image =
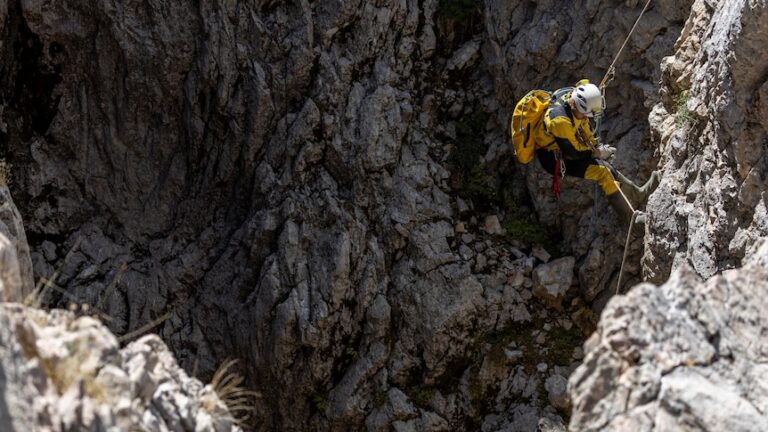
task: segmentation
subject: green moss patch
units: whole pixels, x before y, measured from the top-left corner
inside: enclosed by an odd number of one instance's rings
[[[688,108],[687,104],[690,98],[690,94],[688,90],[685,90],[676,96],[675,101],[675,122],[678,127],[682,127],[686,125],[691,121],[692,117],[690,110]]]

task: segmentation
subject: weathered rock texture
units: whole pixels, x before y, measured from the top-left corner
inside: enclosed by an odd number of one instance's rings
[[[55,278],[69,295],[52,292],[44,301],[62,306],[73,298],[113,317],[109,327],[120,335],[170,312],[159,332],[187,369],[197,362],[207,375],[227,356],[244,358],[253,386],[270,390],[260,409],[264,429],[291,430],[368,427],[374,428],[532,430],[541,422],[557,428],[559,414],[546,403],[545,379],[569,374],[578,333],[594,325],[589,308],[617,275],[622,244],[616,219],[592,198],[592,189],[569,181],[559,204],[539,191],[548,188],[549,177],[529,168],[528,179],[535,206],[545,223],[562,230],[582,291],[562,294],[568,318],[550,313],[531,297],[533,258],[484,233],[455,197],[447,162],[469,120],[480,111],[491,115],[472,131],[488,149],[483,158],[492,169],[502,169],[510,107],[528,88],[566,86],[585,76],[598,81],[641,8],[637,1],[602,0],[521,2],[487,0],[466,20],[457,22],[438,0],[328,1],[126,1],[0,0],[1,134],[14,169],[15,194],[27,219],[37,274]],[[610,90],[606,140],[624,149],[619,162],[630,174],[645,173],[644,122],[661,58],[669,53],[688,12],[688,2],[659,0],[641,24]],[[516,172],[516,198],[523,199],[523,173]],[[552,403],[565,405],[555,391]]]
[[[664,173],[662,184],[649,203],[650,222],[645,237],[644,273],[652,281],[664,281],[672,271],[672,278],[661,287],[643,283],[625,296],[613,299],[603,313],[597,331],[587,343],[585,361],[570,378],[569,391],[574,405],[570,429],[584,431],[726,430],[745,431],[768,429],[765,333],[768,329],[764,311],[768,280],[768,221],[766,193],[768,121],[768,4],[764,1],[695,2],[674,54],[662,62],[662,101],[653,108],[650,118]]]
[[[752,263],[739,270],[730,270],[704,283],[687,265],[676,271],[671,279],[660,288],[647,283],[636,287],[627,295],[612,299],[603,314],[597,331],[586,344],[586,359],[570,378],[570,393],[574,407],[570,425],[572,431],[720,431],[752,431],[768,429],[768,380],[766,376],[766,343],[764,335],[768,328],[768,320],[764,312],[768,304],[768,241],[759,253],[751,257]]]
[[[93,316],[76,317],[73,313],[60,310],[45,311],[6,301],[11,300],[37,305],[48,290],[56,287],[46,280],[36,291],[32,289],[32,268],[23,224],[3,177],[0,181],[0,431],[105,431],[109,430],[178,431],[235,431],[240,430],[224,401],[220,400],[216,391],[231,395],[220,383],[219,389],[201,384],[182,370],[167,347],[157,335],[147,336],[121,349],[116,337]],[[89,310],[89,305],[78,305],[82,312]]]
[[[120,349],[117,339],[96,319],[89,317],[75,317],[72,313],[60,310],[44,311],[25,307],[19,304],[3,303],[0,307],[0,429],[4,431],[105,431],[110,430],[175,431],[240,431],[224,404],[211,388],[188,376],[177,364],[172,354],[157,335],[149,335]]]
[[[0,179],[0,302],[20,302],[25,300],[33,293],[34,283],[30,253],[23,222],[20,214],[12,198],[5,179]],[[0,176],[4,176],[5,166],[0,166]]]
[[[521,89],[572,85],[577,79],[586,77],[597,83],[601,80],[645,2],[632,0],[624,2],[577,2],[568,4],[569,13],[552,15],[552,10],[561,10],[564,6],[561,2],[553,1],[538,2],[534,12],[526,12],[515,2],[500,1],[495,3],[501,12],[487,18],[493,25],[488,45],[505,60],[490,63],[489,68],[496,73],[496,89],[502,96],[501,100],[514,102]],[[601,140],[618,148],[618,153],[612,162],[619,171],[641,184],[655,167],[658,155],[650,145],[650,136],[645,119],[649,109],[658,99],[656,84],[661,74],[659,64],[677,38],[693,2],[652,1],[652,6],[639,23],[617,65],[615,77],[606,89],[607,113],[601,128]],[[578,260],[578,278],[584,297],[599,308],[614,291],[621,265],[626,231],[595,184],[581,180],[564,179],[561,200],[555,200],[550,191],[552,177],[544,172],[535,161],[526,171],[526,181],[539,217],[545,223],[559,229],[566,243]],[[640,281],[639,255],[642,251],[642,241],[636,240],[631,247],[631,257],[626,266],[623,287],[630,287]],[[537,23],[532,28],[522,24],[518,31],[516,24],[530,21]],[[512,74],[516,80],[504,80]]]
[[[765,190],[768,171],[766,152],[768,125],[765,115],[768,32],[768,6],[765,1],[696,2],[676,47],[676,54],[662,62],[662,101],[654,107],[650,119],[665,176],[662,184],[649,203],[650,222],[645,238],[644,274],[652,281],[664,281],[675,268],[672,279],[663,286],[641,285],[625,297],[613,299],[603,314],[596,334],[587,343],[587,358],[570,379],[570,393],[575,405],[570,427],[575,430],[761,430],[768,427],[765,411],[768,389],[765,379],[762,339],[767,325],[762,313],[768,277],[768,245],[755,252],[768,232]],[[704,283],[698,277],[709,278],[719,272],[752,262],[741,270],[728,270]]]
[[[646,278],[657,283],[664,281],[672,270],[687,262],[705,279],[725,269],[739,267],[742,259],[752,253],[757,240],[768,235],[768,180],[768,17],[766,1],[736,1],[719,2],[697,1],[676,47],[675,55],[665,59],[662,65],[662,102],[654,107],[650,119],[664,172],[664,180],[648,204],[650,219],[643,265]]]

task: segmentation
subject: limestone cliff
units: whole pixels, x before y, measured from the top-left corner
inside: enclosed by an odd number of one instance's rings
[[[650,223],[646,232],[643,271],[650,282],[669,281],[659,287],[646,283],[611,301],[603,313],[597,331],[586,344],[586,360],[571,376],[569,390],[574,406],[570,429],[588,431],[726,430],[739,431],[765,430],[768,426],[766,411],[768,385],[765,381],[764,314],[768,275],[768,216],[766,206],[768,123],[766,119],[768,90],[768,4],[764,1],[696,1],[673,54],[662,62],[661,100],[649,116],[665,177],[649,204]]]
[[[671,270],[688,262],[699,275],[706,278],[727,269],[739,267],[743,259],[754,253],[757,240],[768,236],[768,218],[766,197],[768,170],[768,13],[765,1],[738,1],[718,2],[696,1],[673,55],[662,63],[661,102],[653,108],[650,119],[665,179],[648,205],[651,218],[643,264],[646,279],[659,283],[669,276]]]
[[[4,431],[100,431],[123,430],[160,431],[174,430],[219,432],[240,430],[231,414],[212,388],[187,375],[177,364],[171,352],[156,335],[146,336],[121,348],[116,338],[96,319],[87,316],[77,317],[71,312],[56,310],[48,312],[4,302],[0,307],[0,428]]]
[[[12,190],[26,220],[36,275],[62,287],[43,296],[44,305],[88,304],[113,319],[107,325],[121,335],[168,315],[157,330],[185,368],[208,377],[227,356],[244,359],[251,387],[271,395],[259,401],[257,430],[368,428],[374,430],[525,430],[561,428],[569,412],[564,382],[583,355],[577,347],[615,287],[624,239],[620,224],[591,186],[569,180],[559,203],[547,191],[550,179],[534,166],[518,168],[509,161],[507,121],[514,102],[528,89],[567,86],[582,77],[599,81],[642,7],[639,1],[598,0],[521,2],[437,0],[215,1],[198,2],[144,1],[0,0],[0,137],[4,156],[12,165]],[[602,132],[604,140],[621,148],[616,166],[641,181],[659,161],[670,173],[663,190],[669,190],[684,159],[647,130],[646,116],[667,108],[681,87],[669,87],[682,74],[661,59],[673,53],[692,1],[657,0],[641,22],[608,89],[609,113]],[[649,206],[652,217],[644,270],[650,277],[666,277],[668,252],[688,244],[681,224],[668,229],[676,243],[667,245],[662,234],[672,205],[657,193]],[[640,280],[643,270],[634,258],[628,264],[629,284]],[[746,229],[732,247],[746,250],[756,229]],[[739,210],[759,228],[755,202]],[[704,91],[691,86],[690,113]],[[551,240],[553,257],[531,245]],[[689,20],[682,41],[703,26]],[[748,89],[736,105],[746,112]],[[631,250],[638,257],[644,246],[638,239]],[[666,92],[659,99],[656,84],[661,78]],[[739,82],[759,79],[757,70]],[[705,1],[697,9],[720,7]]]
[[[63,291],[50,281],[44,281],[32,290],[32,275],[29,268],[29,253],[22,220],[5,183],[0,186],[0,195],[3,199],[0,217],[0,279],[0,427],[1,431],[99,431],[132,430],[152,431],[185,430],[219,432],[240,430],[238,424],[244,417],[234,417],[229,407],[236,411],[238,401],[244,402],[237,375],[223,368],[219,377],[208,387],[186,374],[178,365],[172,353],[157,335],[148,335],[130,342],[147,331],[124,336],[122,343],[131,342],[125,346],[99,321],[111,318],[88,304],[71,303],[71,311],[39,309],[42,297],[51,290]]]

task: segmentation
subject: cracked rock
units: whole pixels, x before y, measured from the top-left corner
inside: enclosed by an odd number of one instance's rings
[[[627,294],[611,300],[602,315],[597,331],[586,345],[586,357],[569,379],[569,392],[573,401],[573,413],[570,426],[573,430],[619,431],[624,430],[722,430],[747,431],[768,429],[768,418],[763,414],[768,406],[768,383],[760,359],[765,348],[762,335],[768,330],[768,320],[763,312],[768,305],[764,292],[768,289],[768,269],[763,265],[749,264],[743,268],[703,282],[691,268],[682,268],[665,284],[659,287],[648,284],[640,285]],[[768,242],[764,242],[756,257],[768,257]]]

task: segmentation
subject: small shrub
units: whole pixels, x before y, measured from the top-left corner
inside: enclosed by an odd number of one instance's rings
[[[690,94],[688,90],[684,90],[676,96],[675,101],[675,122],[678,127],[682,127],[686,125],[691,121],[692,117],[687,105],[690,97]]]
[[[553,235],[539,223],[534,215],[529,211],[525,211],[517,207],[511,207],[505,217],[503,227],[506,233],[512,238],[534,246],[536,245],[541,246],[549,250],[553,250],[557,249],[557,242]]]
[[[314,405],[317,410],[321,413],[325,413],[329,406],[329,403],[328,398],[322,395],[315,395],[312,399]]]
[[[409,396],[418,406],[423,407],[427,407],[433,396],[434,396],[435,388],[428,386],[417,386],[411,391]]]
[[[456,124],[456,139],[448,160],[452,176],[451,180],[452,186],[462,198],[470,200],[481,210],[490,208],[498,203],[497,185],[496,176],[481,161],[487,150],[487,146],[484,141],[485,125],[489,116],[479,110]]]
[[[477,371],[473,371],[473,376],[469,380],[468,390],[470,401],[474,408],[478,411],[482,411],[483,406],[485,397],[486,397],[484,388],[477,376]]]
[[[497,332],[487,336],[486,341],[494,346],[505,347],[512,342],[517,342],[519,346],[527,346],[532,344],[534,339],[532,333],[535,325],[525,322],[512,322]]]
[[[480,0],[440,0],[435,15],[437,27],[438,39],[438,51],[445,55],[450,55],[456,47],[469,40],[483,30],[483,12],[482,8],[483,2]]]
[[[551,349],[551,358],[556,364],[566,366],[572,362],[573,351],[576,347],[580,346],[584,338],[579,329],[575,325],[571,329],[567,330],[563,329],[559,329],[550,333],[551,337],[550,345]]]
[[[486,208],[497,202],[497,189],[495,176],[488,170],[484,164],[479,164],[473,168],[468,179],[459,194],[466,199],[471,199],[478,208]]]
[[[480,158],[486,154],[487,146],[484,141],[485,126],[488,119],[488,115],[481,111],[476,111],[475,113],[467,117],[456,123],[456,136],[455,145],[448,159],[449,164],[456,169],[463,172],[470,172],[472,168],[479,164]]]
[[[385,392],[380,392],[376,394],[376,395],[373,399],[373,403],[374,407],[380,407],[386,403],[387,399],[387,393]]]
[[[357,360],[359,356],[358,351],[351,347],[347,347],[345,351],[345,356],[352,360]]]

